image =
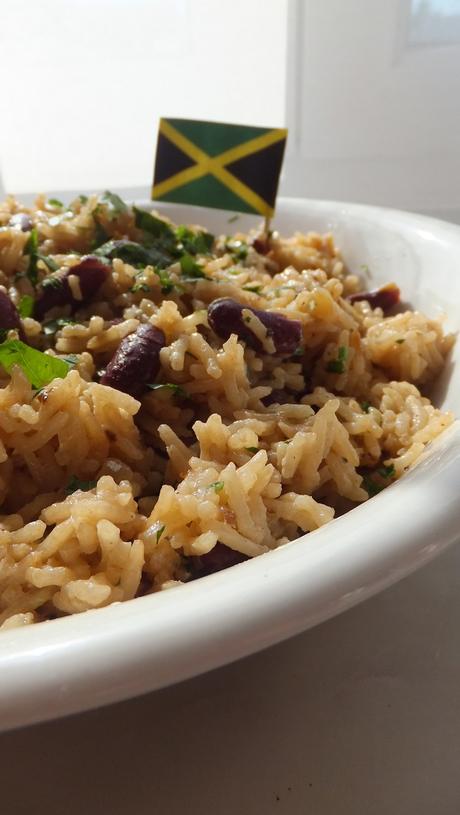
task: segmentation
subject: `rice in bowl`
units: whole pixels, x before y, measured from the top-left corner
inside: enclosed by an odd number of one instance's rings
[[[0,624],[11,627],[99,607],[187,581],[273,549],[315,529],[384,488],[414,464],[426,446],[454,420],[433,406],[423,393],[440,372],[453,341],[440,322],[413,311],[398,311],[396,286],[362,294],[360,280],[348,271],[330,235],[237,235],[215,239],[201,228],[176,227],[163,219],[124,204],[117,196],[108,193],[75,200],[68,208],[40,197],[30,210],[9,199],[0,208],[0,326],[2,330],[0,398]]]

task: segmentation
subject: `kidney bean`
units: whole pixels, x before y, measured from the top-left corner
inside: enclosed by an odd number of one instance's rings
[[[108,266],[96,257],[90,255],[85,257],[77,264],[67,269],[61,274],[46,278],[41,285],[41,296],[35,303],[35,315],[40,321],[51,308],[68,305],[75,311],[81,306],[90,301],[107,277]],[[75,298],[68,281],[69,275],[74,275],[78,278],[81,295],[81,300]]]
[[[199,576],[205,576],[219,571],[242,562],[249,559],[247,556],[236,551],[219,542],[218,542],[211,551],[204,555],[193,559],[194,564],[198,567],[198,572]],[[197,563],[194,561],[200,561]]]
[[[33,227],[33,223],[31,217],[26,213],[17,213],[12,215],[8,224],[13,227],[18,227],[21,231],[26,232],[31,231]]]
[[[393,283],[389,283],[379,289],[355,293],[347,296],[347,300],[351,303],[367,300],[372,308],[380,307],[385,313],[400,301],[400,289]]]
[[[148,383],[152,383],[158,373],[160,366],[159,354],[165,343],[165,336],[161,330],[148,324],[142,324],[134,333],[123,339],[114,355],[101,376],[100,384],[107,385],[136,397],[140,396]]]
[[[7,294],[0,289],[0,330],[6,330],[17,329],[21,340],[25,341],[25,336],[20,316],[15,305]]]
[[[246,309],[256,315],[267,329],[267,334],[273,341],[276,354],[291,355],[300,344],[302,334],[301,325],[299,321],[289,319],[280,314],[252,308],[245,306],[230,298],[224,298],[213,301],[208,308],[208,322],[217,335],[226,340],[233,334],[237,335],[239,339],[244,340],[248,346],[259,352],[263,350],[262,344],[246,322],[242,313]]]
[[[257,253],[263,255],[267,255],[270,250],[270,239],[268,235],[262,235],[253,239],[252,244],[253,247]]]

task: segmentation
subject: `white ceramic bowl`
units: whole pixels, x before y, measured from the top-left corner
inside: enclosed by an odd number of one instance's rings
[[[5,729],[91,708],[171,684],[262,649],[333,616],[392,583],[424,563],[457,538],[460,521],[460,425],[456,422],[427,452],[421,462],[400,481],[346,515],[280,549],[201,580],[154,595],[19,630],[6,631],[0,635],[0,728]],[[404,212],[348,204],[295,200],[280,200],[274,225],[286,234],[298,230],[332,230],[350,268],[359,272],[362,265],[368,265],[374,284],[394,280],[400,285],[405,299],[431,315],[446,312],[451,330],[460,327],[460,227]],[[243,216],[230,225],[228,213],[172,206],[161,207],[177,221],[201,223],[213,231],[229,232],[255,225],[254,218]],[[436,391],[438,405],[451,408],[460,417],[460,352],[457,346]]]

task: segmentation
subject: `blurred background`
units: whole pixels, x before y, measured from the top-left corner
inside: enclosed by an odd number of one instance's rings
[[[148,191],[151,180],[158,118],[163,115],[289,127],[288,150],[281,187],[284,195],[352,200],[417,210],[460,222],[460,203],[456,179],[460,178],[460,0],[237,0],[42,0],[38,3],[1,0],[0,59],[2,81],[2,126],[0,130],[0,163],[5,190],[15,193],[75,191],[108,188],[140,193]]]

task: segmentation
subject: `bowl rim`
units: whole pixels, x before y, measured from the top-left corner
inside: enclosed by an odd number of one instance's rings
[[[415,468],[377,496],[317,530],[271,552],[195,582],[130,601],[28,627],[3,631],[0,637],[0,730],[58,717],[134,696],[178,682],[275,644],[353,606],[418,568],[456,540],[460,526],[460,503],[456,486],[460,478],[460,422],[456,421],[429,448]],[[421,215],[359,204],[303,199],[280,199],[279,208],[311,210],[355,217],[362,215],[402,230],[431,230],[448,240],[453,237],[460,250],[460,227]],[[382,525],[375,528],[376,509],[394,531],[390,536]],[[156,209],[155,202],[139,202]],[[175,205],[160,208],[172,212]],[[434,486],[439,488],[433,503]]]

